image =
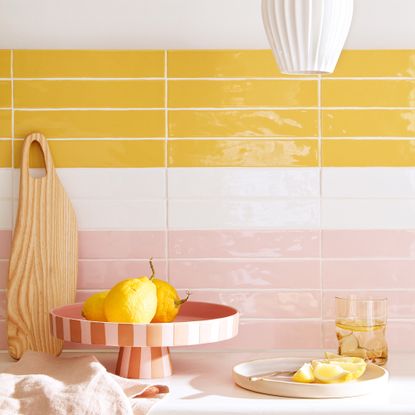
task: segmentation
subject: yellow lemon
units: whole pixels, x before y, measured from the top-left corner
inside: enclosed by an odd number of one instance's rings
[[[332,363],[326,363],[316,362],[313,366],[313,371],[315,378],[319,381],[323,383],[336,383],[347,382],[353,380],[353,376],[349,371],[345,370],[340,366]]]
[[[89,297],[84,303],[82,309],[82,314],[85,318],[89,320],[100,321],[106,321],[104,309],[104,302],[109,290],[97,293]]]
[[[306,383],[311,383],[315,381],[315,379],[312,365],[309,363],[305,363],[301,368],[297,370],[297,372],[293,375],[292,380],[297,382]]]
[[[158,279],[154,278],[155,273],[154,268],[152,263],[152,259],[150,259],[150,266],[152,271],[152,275],[150,279],[155,285],[157,288],[157,309],[155,315],[152,320],[152,322],[157,323],[173,322],[179,311],[182,304],[187,301],[190,295],[190,291],[187,291],[187,296],[181,300],[176,290],[172,285],[165,281]]]
[[[115,285],[109,292],[105,299],[104,306],[105,314],[107,321],[114,322],[139,323],[150,323],[156,313],[157,305],[157,292],[156,285],[146,277],[141,277],[124,280]]]
[[[357,357],[352,357],[340,356],[327,352],[325,353],[326,359],[321,362],[324,362],[337,365],[343,369],[351,373],[354,379],[357,379],[363,375],[367,367],[367,364],[364,359]]]

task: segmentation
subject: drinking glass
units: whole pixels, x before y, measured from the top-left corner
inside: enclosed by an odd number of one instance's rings
[[[338,354],[345,356],[360,357],[368,361],[381,365],[386,363],[388,356],[388,349],[385,335],[387,319],[387,312],[388,302],[386,298],[365,298],[354,296],[348,297],[336,297],[336,334],[338,341]]]

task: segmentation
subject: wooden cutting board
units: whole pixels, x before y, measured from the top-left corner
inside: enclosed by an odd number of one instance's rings
[[[22,152],[19,202],[16,223],[13,238],[10,262],[7,298],[8,324],[8,341],[9,355],[18,360],[26,350],[43,351],[57,356],[61,351],[64,343],[51,335],[49,319],[49,311],[56,307],[74,302],[76,291],[78,249],[76,217],[72,206],[56,173],[50,151],[45,137],[38,132],[28,136],[24,142]],[[30,148],[33,142],[39,143],[44,159],[46,175],[39,178],[31,177],[29,170],[29,158]]]

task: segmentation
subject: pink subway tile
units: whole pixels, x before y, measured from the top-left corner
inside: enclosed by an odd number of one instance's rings
[[[6,318],[7,304],[6,293],[4,290],[0,290],[0,320]]]
[[[322,235],[322,256],[328,258],[339,258],[388,257],[415,258],[415,230],[323,230]]]
[[[202,260],[195,261],[173,260],[169,262],[170,281],[178,288],[264,288],[313,289],[320,288],[320,268],[319,261],[313,260]]]
[[[10,255],[11,242],[12,232],[8,230],[0,230],[0,259],[8,259]]]
[[[9,265],[9,261],[5,260],[0,260],[0,289],[5,289],[7,286],[8,275]]]
[[[192,349],[208,349],[212,350],[231,349],[237,350],[260,349],[316,349],[321,348],[322,344],[321,339],[321,322],[316,320],[295,320],[291,321],[283,320],[241,320],[237,337],[229,340],[217,343],[201,346],[192,347]],[[185,351],[191,348],[186,348]]]
[[[5,320],[0,320],[0,350],[6,350],[8,346],[7,343],[7,325]]]
[[[165,257],[165,231],[81,231],[79,234],[79,257],[83,259],[147,259],[151,257]]]
[[[124,260],[82,260],[79,262],[78,283],[78,289],[94,289],[98,290],[110,288],[118,282],[124,279],[151,275],[149,264],[147,260],[132,261]],[[163,279],[166,275],[166,264],[164,260],[154,260],[154,264],[156,271],[156,277]]]
[[[319,232],[311,230],[297,231],[271,230],[188,230],[182,231],[169,231],[169,253],[172,258],[286,258],[293,258],[316,257],[319,255]]]
[[[328,291],[323,294],[323,319],[335,319],[335,296],[338,296],[342,297],[350,295],[363,296],[377,298],[388,298],[388,314],[389,318],[402,319],[415,319],[415,291],[377,291],[369,290],[367,291],[361,290],[355,291]]]
[[[415,261],[411,260],[380,260],[323,260],[322,267],[322,280],[324,289],[334,289],[338,290],[345,289],[360,289],[365,290],[397,288],[404,289],[408,288],[411,289],[415,288]]]
[[[242,317],[265,318],[318,318],[320,315],[320,310],[321,304],[319,291],[279,291],[275,290],[259,291],[214,291],[205,290],[192,292],[191,301],[202,301],[228,305],[234,307],[240,312]],[[179,293],[183,298],[184,290],[180,290]]]
[[[413,351],[415,347],[415,320],[407,321],[388,320],[386,332],[387,340],[390,351]],[[324,349],[333,349],[337,348],[337,342],[335,334],[335,328],[334,321],[323,321],[323,345]]]

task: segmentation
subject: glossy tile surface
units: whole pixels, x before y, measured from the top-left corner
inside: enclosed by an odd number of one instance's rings
[[[327,107],[415,107],[415,81],[405,80],[337,80],[332,79],[323,81],[321,86],[322,90],[322,106]]]
[[[335,70],[334,74],[329,76],[338,77],[415,77],[415,50],[343,50]]]
[[[8,259],[10,254],[11,242],[12,233],[8,230],[0,230],[0,260],[3,259]]]
[[[202,301],[232,306],[240,311],[242,318],[279,318],[283,319],[316,318],[320,315],[321,300],[319,291],[286,291],[278,290],[256,291],[235,291],[231,290],[215,291],[203,290],[205,291],[194,291],[192,294],[192,301]],[[186,294],[182,291],[181,295]]]
[[[298,287],[305,289],[317,289],[321,288],[319,270],[320,265],[318,260],[251,260],[247,259],[241,260],[214,260],[210,259],[200,260],[196,255],[194,260],[170,260],[169,267],[169,279],[176,287],[182,289],[191,288],[210,289],[208,288],[245,289],[294,289]]]
[[[157,258],[165,256],[165,231],[135,231],[131,230],[121,231],[96,230],[94,231],[83,231],[79,232],[79,259],[106,259],[110,258],[115,259],[140,259],[147,260],[151,257]]]
[[[320,240],[318,231],[309,230],[305,231],[263,230],[174,230],[169,232],[169,255],[173,258],[303,258],[318,257]]]
[[[229,81],[223,80],[219,81],[211,80],[171,80],[168,84],[168,103],[170,108],[194,108],[203,107],[207,108],[220,107],[316,107],[318,102],[317,99],[317,81],[279,80],[235,80]]]
[[[9,78],[11,75],[11,51],[9,50],[0,50],[0,78]]]
[[[141,138],[164,137],[164,112],[160,110],[136,110],[114,111],[103,110],[73,111],[64,110],[60,111],[52,111],[43,110],[39,111],[15,111],[15,138],[24,138],[32,131],[38,129],[40,125],[43,126],[42,131],[49,139],[58,138]]]
[[[63,167],[67,168],[74,167],[138,167],[160,167],[164,166],[164,145],[163,141],[155,140],[119,140],[89,141],[85,140],[77,141],[68,141],[52,140],[48,143],[53,156],[55,167]],[[22,140],[17,140],[14,142],[15,148],[15,166],[19,168],[21,156]],[[39,155],[36,157],[31,157],[31,167],[40,167],[42,164]]]
[[[265,229],[271,228],[284,229],[314,229],[320,225],[320,205],[318,200],[309,199],[267,200],[223,200],[219,199],[197,200],[186,200],[169,200],[168,212],[169,216],[169,224],[172,229]]]
[[[388,110],[374,109],[364,109],[360,110],[323,110],[322,117],[323,137],[415,137],[415,110],[408,110],[392,109]]]
[[[0,107],[3,108],[11,108],[12,98],[12,94],[11,81],[0,81]]]
[[[404,198],[411,197],[415,197],[415,169],[412,167],[394,167],[393,169],[386,167],[371,167],[373,168],[359,167],[352,168],[348,167],[335,167],[331,168],[324,168],[322,172],[322,197],[359,197],[364,198],[387,197],[399,197]]]
[[[396,139],[392,140],[324,140],[322,144],[322,160],[323,166],[332,167],[411,167],[415,165],[415,140],[403,140]]]
[[[137,108],[164,108],[164,81],[160,80],[119,80],[111,81],[89,80],[54,81],[18,80],[14,82],[14,102],[15,108]]]
[[[411,258],[415,259],[415,230],[375,230],[323,230],[322,235],[322,256],[328,258],[380,258],[384,257],[391,258]]]
[[[169,137],[176,137],[181,138],[190,137],[315,137],[317,134],[317,112],[314,110],[260,110],[198,110],[185,110],[169,111]]]
[[[268,198],[279,197],[319,197],[320,185],[319,168],[311,168],[260,168],[251,169],[241,168],[218,168],[213,169],[199,168],[192,168],[190,173],[189,168],[176,168],[168,170],[168,184],[169,198],[218,198],[241,197],[264,197]]]
[[[12,111],[10,110],[0,110],[0,138],[11,138],[12,136]]]
[[[139,51],[127,50],[14,50],[14,76],[20,78],[83,78],[87,77],[96,78],[119,78],[164,77],[164,51],[143,50]]]
[[[317,140],[311,140],[194,140],[175,140],[169,142],[168,149],[169,167],[291,167],[312,167],[318,165],[317,152]]]
[[[386,259],[370,260],[357,259],[355,260],[345,260],[324,260],[322,264],[322,281],[324,289],[353,289],[357,290],[362,289],[366,290],[381,289],[393,289],[397,287],[400,289],[414,289],[414,284],[413,277],[415,270],[415,261],[411,260],[390,260]]]
[[[278,67],[272,54],[271,50],[173,50],[168,52],[168,76],[174,78],[225,77],[276,77],[281,76]]]
[[[4,168],[11,167],[12,165],[12,144],[10,140],[0,140],[0,168]]]

